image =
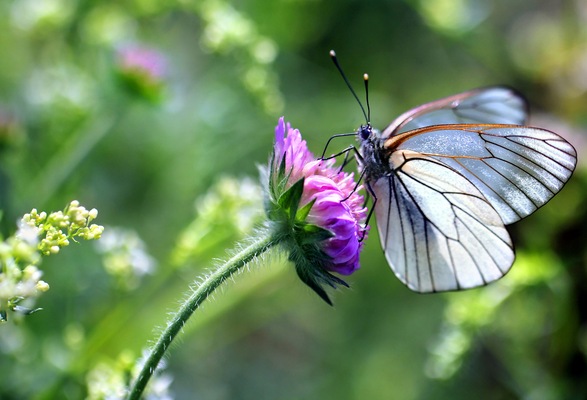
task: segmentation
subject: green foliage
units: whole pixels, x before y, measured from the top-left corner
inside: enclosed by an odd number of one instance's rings
[[[43,279],[52,287],[31,305],[15,298],[9,306],[44,310],[0,325],[0,398],[67,399],[100,398],[90,385],[100,380],[125,383],[124,376],[111,376],[103,372],[129,373],[128,354],[138,355],[191,281],[210,267],[233,243],[250,234],[262,210],[261,188],[257,186],[257,164],[265,164],[271,148],[274,126],[282,112],[302,133],[316,155],[333,133],[352,132],[364,118],[327,56],[332,47],[359,93],[362,73],[369,72],[373,124],[380,129],[409,107],[480,85],[509,84],[528,96],[533,112],[530,124],[556,131],[574,143],[582,161],[587,123],[585,72],[587,26],[583,0],[560,2],[524,0],[509,2],[405,0],[349,1],[132,0],[91,2],[78,0],[7,0],[0,3],[0,207],[3,211],[0,229],[5,241],[16,236],[16,221],[33,207],[58,210],[72,198],[99,208],[101,223],[121,230],[129,242],[107,251],[82,242],[43,260]],[[362,269],[349,279],[352,290],[336,293],[335,308],[327,307],[299,283],[291,265],[284,259],[267,258],[267,266],[240,276],[237,284],[217,296],[183,332],[181,342],[169,353],[168,372],[173,378],[170,391],[178,398],[283,399],[302,398],[371,399],[486,398],[583,398],[587,392],[587,275],[585,242],[587,181],[583,163],[563,191],[536,214],[510,228],[519,256],[511,272],[497,284],[467,292],[424,296],[411,293],[391,273],[381,252],[374,225],[362,256]],[[116,55],[128,43],[154,49],[166,59],[167,71],[153,86],[142,73],[123,75]],[[130,260],[135,248],[155,260],[149,274],[138,275]],[[58,231],[46,241],[46,252],[65,242]],[[22,267],[20,276],[39,278],[38,270]],[[352,142],[336,139],[331,150],[346,148]]]

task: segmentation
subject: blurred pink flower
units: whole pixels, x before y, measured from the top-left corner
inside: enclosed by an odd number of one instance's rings
[[[167,73],[167,62],[164,56],[159,52],[150,48],[133,45],[133,46],[124,47],[118,50],[118,59],[119,65],[122,70],[131,71],[144,74],[154,80],[159,80],[164,78]]]
[[[160,100],[165,84],[165,79],[168,73],[168,65],[167,60],[163,54],[156,50],[147,47],[136,45],[128,45],[117,49],[116,56],[117,73],[126,85],[128,89],[135,94],[153,101]]]

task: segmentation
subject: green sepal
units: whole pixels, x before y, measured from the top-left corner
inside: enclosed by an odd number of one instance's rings
[[[334,306],[328,295],[324,289],[323,285],[327,285],[336,289],[338,285],[344,286],[348,288],[349,286],[345,281],[331,274],[321,267],[319,266],[312,266],[309,268],[302,267],[298,264],[296,264],[296,271],[300,279],[316,293],[324,301],[329,305]]]
[[[296,214],[296,220],[299,221],[305,221],[311,210],[316,200],[317,199],[314,199],[298,210]]]
[[[304,178],[302,178],[296,182],[288,189],[282,193],[277,201],[278,205],[283,209],[291,222],[295,221],[298,208],[303,192],[304,182]]]
[[[274,196],[275,190],[275,183],[274,170],[273,168],[275,160],[275,152],[272,152],[271,158],[270,160],[269,167],[267,168],[260,167],[261,173],[262,171],[262,176],[266,181],[268,185],[269,193]]]
[[[276,172],[274,168],[275,158],[275,153],[273,153],[270,166],[271,170],[270,181],[270,187],[272,195],[276,196],[283,192],[288,181],[288,176],[285,175],[285,170],[286,166],[285,159],[285,153],[279,166],[276,175],[278,176],[274,176]]]
[[[319,295],[319,297],[329,305],[334,306],[328,295],[324,289],[317,281],[312,273],[307,273],[303,269],[295,268],[297,273],[302,282],[303,282],[312,289],[315,293]]]
[[[333,233],[327,230],[316,225],[310,224],[305,224],[301,227],[297,240],[301,245],[312,244],[318,243],[328,239],[335,236]]]
[[[286,176],[285,172],[286,168],[285,153],[284,153],[278,168],[275,168],[275,164],[276,156],[275,152],[273,152],[270,160],[269,167],[268,182],[269,192],[275,199],[283,192],[288,181],[289,176]]]
[[[279,167],[278,174],[279,177],[283,177],[285,176],[286,164],[286,152],[284,152],[282,159],[282,160]]]
[[[333,305],[325,290],[324,284],[334,288],[341,286],[349,287],[345,281],[329,273],[324,266],[331,257],[324,253],[316,243],[303,245],[290,243],[293,245],[289,248],[289,260],[293,262],[295,266],[296,272],[300,279],[316,293],[324,301],[328,304]]]

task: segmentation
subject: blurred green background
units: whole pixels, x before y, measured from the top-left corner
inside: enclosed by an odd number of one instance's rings
[[[369,72],[373,125],[382,129],[398,114],[421,103],[479,86],[507,83],[528,96],[532,111],[531,124],[552,130],[574,143],[580,157],[577,172],[562,192],[535,215],[510,227],[518,257],[511,273],[494,285],[461,293],[418,295],[401,285],[385,262],[374,228],[364,249],[361,270],[348,279],[352,289],[333,292],[334,309],[326,305],[296,278],[293,268],[276,254],[269,255],[219,292],[190,322],[167,357],[167,372],[173,379],[170,390],[177,399],[536,399],[587,399],[587,208],[587,178],[583,161],[587,124],[587,4],[582,0],[527,0],[490,2],[481,0],[264,0],[178,0],[5,0],[0,3],[0,197],[3,235],[14,233],[16,219],[33,207],[48,211],[60,209],[72,199],[101,211],[97,222],[122,235],[142,258],[144,277],[122,253],[83,242],[45,260],[41,267],[52,289],[37,300],[41,312],[0,325],[0,399],[85,399],[99,368],[112,371],[141,353],[196,278],[204,273],[242,237],[250,234],[260,206],[257,166],[267,162],[278,117],[283,116],[302,132],[311,150],[319,154],[331,134],[353,131],[363,120],[361,112],[327,55],[333,49],[360,94],[363,72]],[[121,62],[124,52],[137,47],[154,51],[163,72],[149,76]],[[341,150],[352,142],[336,141]]]

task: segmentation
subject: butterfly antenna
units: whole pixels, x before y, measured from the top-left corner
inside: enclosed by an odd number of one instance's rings
[[[367,109],[367,122],[368,124],[371,122],[370,118],[371,112],[369,100],[368,84],[369,78],[368,74],[365,73],[363,76],[365,88],[366,103]]]
[[[336,53],[332,49],[329,54],[339,72],[353,95],[357,101],[367,121],[368,124],[369,122],[369,117],[364,108],[356,93],[352,87],[346,76],[339,63],[337,59]]]

